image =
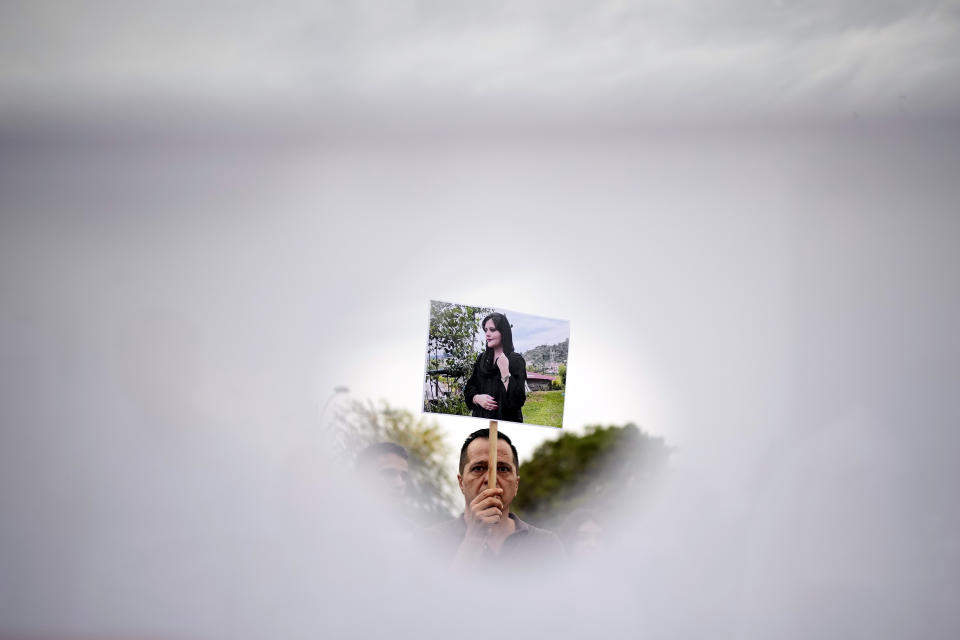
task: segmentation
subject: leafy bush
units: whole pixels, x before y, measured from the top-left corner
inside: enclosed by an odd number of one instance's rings
[[[430,412],[455,415],[471,415],[470,411],[466,405],[464,397],[461,393],[439,399],[425,401],[424,410]]]
[[[588,426],[584,435],[565,432],[555,439],[541,444],[530,460],[521,464],[520,471],[524,488],[517,496],[511,508],[519,517],[540,523],[551,524],[558,523],[568,513],[577,508],[611,509],[622,503],[627,495],[635,504],[640,495],[653,484],[666,467],[672,450],[661,438],[648,435],[632,424],[621,426]]]
[[[432,399],[425,398],[424,410],[461,415],[468,413],[461,395],[466,379],[470,376],[477,356],[484,348],[480,326],[481,319],[493,310],[482,307],[474,307],[435,301],[431,301],[431,309],[427,351],[428,358],[426,386],[432,390]],[[441,380],[446,387],[442,389]],[[448,390],[449,396],[443,397]]]

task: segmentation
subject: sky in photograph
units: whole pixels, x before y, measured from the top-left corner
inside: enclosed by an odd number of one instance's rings
[[[563,602],[531,586],[525,608],[502,607],[500,622],[521,633],[634,638],[639,627],[659,637],[958,637],[959,442],[960,217],[960,3],[952,1],[772,1],[346,2],[33,2],[0,4],[0,507],[0,633],[81,637],[376,637],[387,620],[401,620],[400,636],[450,635],[475,588],[429,572],[418,555],[362,546],[380,522],[364,512],[349,473],[325,458],[330,417],[354,400],[382,401],[420,416],[428,301],[478,301],[570,323],[571,344],[564,431],[583,433],[587,425],[632,423],[673,447],[669,477],[649,510],[625,497],[622,512],[642,525],[612,568],[558,583]],[[431,416],[443,431],[452,478],[460,445],[475,421]],[[509,425],[523,461],[558,430]]]
[[[538,346],[552,346],[569,339],[570,333],[569,322],[562,320],[543,317],[495,307],[495,310],[506,315],[511,325],[513,339],[515,350],[522,353]]]

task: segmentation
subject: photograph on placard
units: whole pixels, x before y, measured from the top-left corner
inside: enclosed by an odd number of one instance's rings
[[[453,415],[562,428],[566,387],[569,340],[569,322],[500,308],[438,301],[431,301],[425,359],[423,412]]]

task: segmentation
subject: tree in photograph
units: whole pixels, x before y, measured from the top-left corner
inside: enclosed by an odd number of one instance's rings
[[[407,498],[415,512],[413,517],[425,524],[449,518],[457,506],[454,495],[458,495],[449,469],[445,466],[452,454],[444,441],[442,432],[437,424],[414,416],[409,410],[391,408],[384,400],[377,404],[371,401],[355,400],[335,416],[335,439],[338,457],[346,463],[352,465],[358,452],[369,445],[386,441],[398,444],[406,448],[410,456],[410,471],[407,490]]]
[[[631,424],[623,426],[588,426],[584,435],[566,433],[539,446],[530,460],[521,464],[520,473],[523,489],[513,504],[518,515],[542,526],[555,525],[574,509],[587,507],[602,510],[615,506],[624,495],[635,497],[651,486],[659,474],[666,468],[672,449],[660,438],[652,437]]]
[[[484,348],[480,323],[483,317],[492,312],[492,309],[432,301],[427,351],[427,372],[424,410],[439,413],[469,415],[462,393],[463,385],[471,373],[477,356]]]
[[[527,369],[531,371],[542,373],[555,373],[557,370],[556,365],[565,366],[567,359],[569,339],[563,341],[552,345],[540,345],[528,350],[522,354],[527,364]]]

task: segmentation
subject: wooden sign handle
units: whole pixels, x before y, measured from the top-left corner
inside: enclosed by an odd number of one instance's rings
[[[496,482],[497,474],[497,451],[498,429],[498,423],[494,420],[490,420],[490,427],[489,448],[488,475],[488,488],[493,488],[497,486]]]

